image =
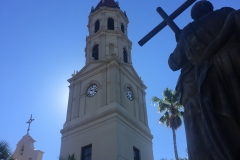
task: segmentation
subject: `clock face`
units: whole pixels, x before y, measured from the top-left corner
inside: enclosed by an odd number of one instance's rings
[[[134,98],[133,94],[130,88],[128,86],[127,89],[127,93],[126,91],[127,97],[131,102]]]
[[[86,95],[89,97],[93,97],[97,92],[97,85],[96,84],[92,84],[87,90],[87,91]]]

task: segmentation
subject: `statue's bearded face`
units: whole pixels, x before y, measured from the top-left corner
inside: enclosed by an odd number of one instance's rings
[[[200,1],[196,3],[195,3],[191,10],[191,16],[193,20],[195,20],[203,16],[212,11],[213,11],[213,4],[212,6],[211,2],[207,1]]]

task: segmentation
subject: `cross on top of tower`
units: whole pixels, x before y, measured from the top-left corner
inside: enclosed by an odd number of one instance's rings
[[[31,124],[33,120],[34,122],[34,119],[32,119],[32,113],[30,118],[27,122],[25,122],[29,124],[27,131],[27,135],[29,135],[30,128],[30,124]]]

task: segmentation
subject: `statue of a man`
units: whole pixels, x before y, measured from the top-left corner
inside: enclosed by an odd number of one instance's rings
[[[179,37],[178,43],[174,51],[169,58],[169,65],[172,70],[176,70],[181,69],[181,74],[176,89],[181,93],[180,102],[184,105],[185,109],[184,119],[187,137],[188,151],[190,160],[240,160],[240,71],[240,20],[240,13],[231,8],[225,7],[221,9],[214,11],[211,3],[207,1],[198,1],[193,7],[191,11],[191,15],[194,21],[186,26],[182,31]]]

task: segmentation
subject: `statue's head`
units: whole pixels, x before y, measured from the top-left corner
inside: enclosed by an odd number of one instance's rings
[[[212,3],[206,0],[201,0],[203,1],[199,1],[195,3],[191,10],[191,16],[193,20],[195,20],[203,16],[212,11],[213,11],[213,7]]]

